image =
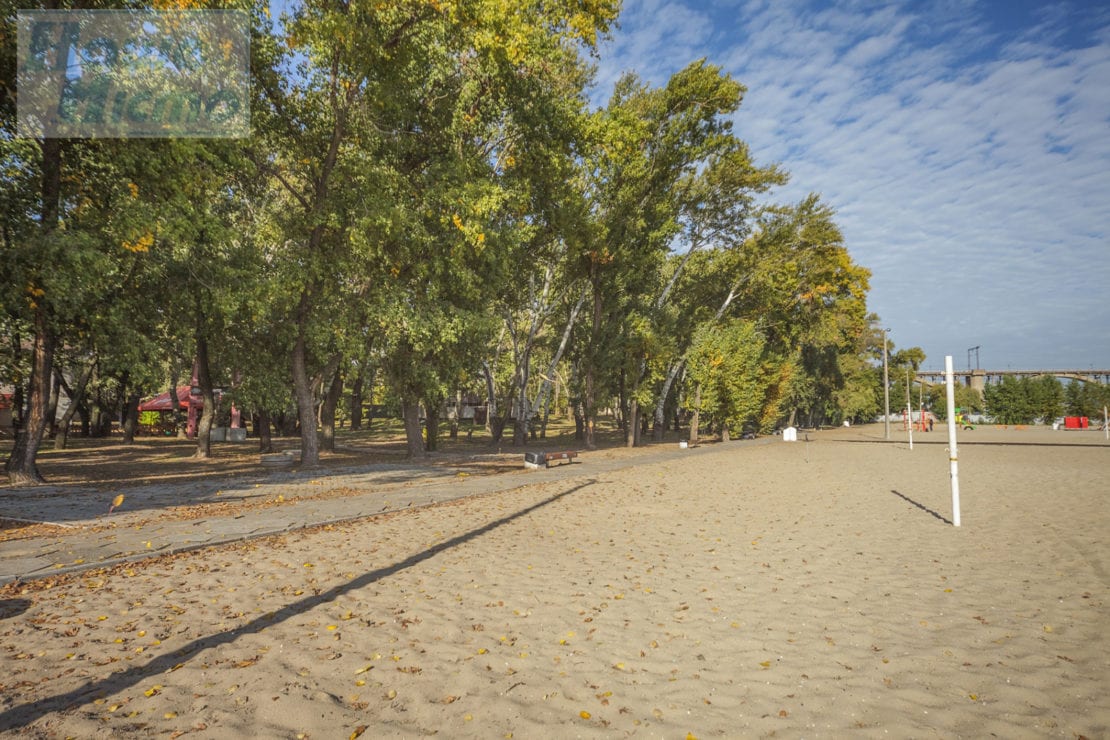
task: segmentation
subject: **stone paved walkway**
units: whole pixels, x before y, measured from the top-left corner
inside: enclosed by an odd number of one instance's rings
[[[723,449],[718,444],[689,449],[660,445],[636,450],[583,453],[571,464],[561,463],[548,469],[525,470],[521,454],[521,471],[482,475],[462,461],[458,466],[411,464],[378,464],[338,471],[262,472],[257,476],[212,481],[139,485],[123,489],[126,498],[118,510],[107,514],[114,493],[68,486],[0,490],[0,518],[54,523],[64,528],[53,534],[0,542],[0,584],[101,567],[149,557],[254,538],[314,526],[348,521],[480,494],[505,492],[538,482],[593,477],[635,465],[696,456]],[[748,445],[769,443],[774,437],[729,444]]]

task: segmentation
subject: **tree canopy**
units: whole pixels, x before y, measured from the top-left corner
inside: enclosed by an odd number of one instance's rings
[[[18,438],[6,467],[13,483],[39,482],[35,452],[55,426],[51,398],[58,387],[86,419],[95,409],[108,420],[132,418],[139,398],[195,378],[207,402],[196,453],[209,454],[208,432],[222,403],[235,402],[267,429],[271,419],[300,434],[302,463],[311,466],[331,443],[341,393],[379,382],[405,419],[410,455],[433,449],[441,415],[461,393],[484,395],[495,435],[511,421],[515,444],[527,443],[559,394],[577,418],[585,443],[592,446],[598,418],[612,414],[634,445],[649,421],[658,437],[682,410],[695,411],[722,430],[768,429],[797,417],[814,424],[874,416],[879,405],[878,337],[866,307],[869,272],[852,261],[832,209],[817,193],[789,205],[773,200],[788,174],[776,163],[763,163],[733,131],[746,88],[707,59],[694,60],[658,87],[630,72],[619,80],[604,108],[590,109],[591,57],[615,27],[618,4],[611,0],[397,2],[360,5],[304,0],[273,19],[268,6],[243,4],[250,17],[251,136],[243,139],[21,139],[14,118],[19,90],[6,85],[0,98],[0,206],[5,214],[0,250],[9,277],[0,288],[0,383],[16,389]],[[14,80],[16,33],[8,13],[0,42],[3,80]],[[916,348],[896,353],[893,362],[916,369],[924,357]]]

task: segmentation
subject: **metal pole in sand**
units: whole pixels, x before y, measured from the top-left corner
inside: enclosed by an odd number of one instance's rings
[[[1104,405],[1104,428],[1106,439],[1110,441],[1110,414],[1108,414],[1108,407]]]
[[[913,429],[914,423],[912,417],[912,403],[910,389],[909,371],[907,368],[906,375],[906,425],[908,433],[909,445],[909,449],[913,451]]]
[[[952,356],[945,356],[945,371],[949,450],[953,521],[954,526],[960,527],[960,511],[957,444],[955,412],[955,403],[953,379],[953,365]]]
[[[890,413],[889,384],[888,367],[887,333],[888,329],[881,329],[883,344],[883,375],[884,397],[884,426],[885,430],[884,439],[891,440]]]

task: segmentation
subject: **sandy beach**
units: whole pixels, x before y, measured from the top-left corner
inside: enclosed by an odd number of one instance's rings
[[[594,474],[584,453],[578,477],[547,481],[540,470],[522,488],[331,526],[0,589],[0,732],[33,737],[347,738],[356,737],[606,738],[613,737],[1108,737],[1110,732],[1110,449],[1101,433],[983,428],[960,434],[961,528],[953,527],[944,425],[908,444],[900,428],[888,444],[880,426],[817,432],[796,443],[722,444],[706,455],[657,463],[640,450],[636,468]]]

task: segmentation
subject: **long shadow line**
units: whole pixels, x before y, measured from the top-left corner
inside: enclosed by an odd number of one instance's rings
[[[131,687],[154,675],[165,673],[207,649],[230,643],[245,635],[258,633],[269,627],[328,602],[349,591],[359,589],[419,564],[443,552],[466,543],[596,483],[593,478],[565,491],[558,493],[525,508],[431,547],[392,565],[371,571],[320,593],[289,604],[274,612],[260,616],[239,627],[196,639],[178,650],[161,655],[142,665],[134,666],[83,685],[65,693],[14,706],[0,713],[0,731],[9,731],[26,725],[52,712],[78,706],[97,695],[114,693]]]
[[[891,492],[914,506],[928,513],[934,517],[947,524],[951,525],[953,522],[937,512],[910,498],[896,490],[892,489]]]

